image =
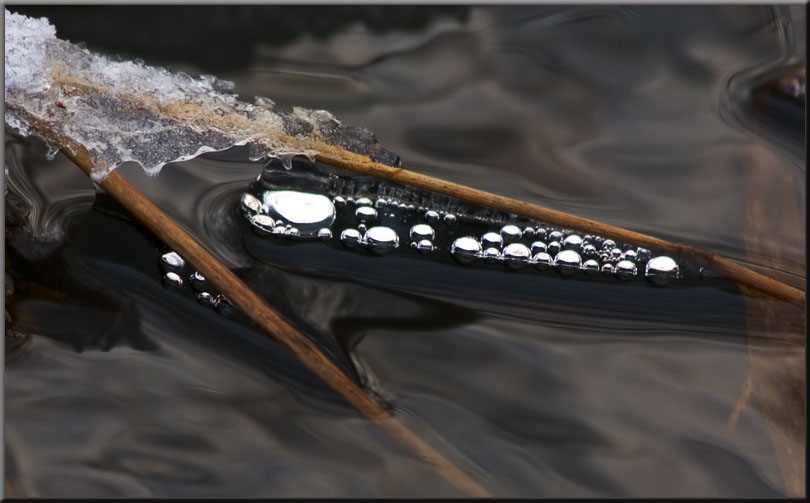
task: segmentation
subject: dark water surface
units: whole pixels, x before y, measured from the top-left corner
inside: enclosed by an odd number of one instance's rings
[[[804,60],[804,7],[547,7],[367,9],[316,12],[312,7],[241,16],[215,41],[185,25],[171,38],[159,29],[152,47],[126,23],[125,10],[106,17],[122,36],[86,35],[90,49],[165,64],[194,75],[213,71],[234,82],[241,97],[270,96],[280,105],[327,109],[347,123],[365,126],[410,169],[682,243],[700,246],[769,270],[791,284],[805,284],[805,162],[803,132],[783,125],[804,114],[803,106],[789,107],[767,121],[749,108],[751,90]],[[167,166],[157,178],[148,178],[134,165],[120,171],[303,331],[313,336],[408,426],[497,496],[688,496],[719,497],[786,495],[778,458],[760,409],[748,405],[732,433],[725,428],[748,373],[749,345],[744,299],[730,283],[717,279],[666,288],[461,266],[405,253],[382,258],[315,243],[287,244],[254,236],[233,205],[263,169],[239,148]],[[5,434],[6,491],[31,496],[410,496],[459,496],[455,490],[391,438],[349,407],[289,355],[241,318],[230,320],[196,303],[191,293],[163,289],[157,262],[163,246],[105,195],[96,196],[90,182],[62,156],[47,162],[43,143],[6,138],[11,194],[26,206],[33,236],[7,239],[7,263],[15,270],[15,328],[34,336],[6,355]],[[764,155],[775,175],[793,177],[800,207],[796,231],[772,242],[783,258],[777,265],[746,255],[745,176]],[[51,16],[59,35],[78,42],[83,28],[69,10],[17,9]],[[269,14],[301,22],[298,32],[266,36],[256,21]],[[198,41],[199,53],[160,51],[177,39]],[[339,27],[313,36],[331,15]],[[193,14],[210,20],[213,10]]]

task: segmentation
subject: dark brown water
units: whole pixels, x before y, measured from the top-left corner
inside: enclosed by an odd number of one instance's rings
[[[91,49],[233,80],[240,96],[268,95],[281,105],[328,109],[347,123],[368,127],[410,169],[683,243],[697,245],[771,270],[791,284],[805,284],[804,105],[771,106],[754,113],[750,91],[804,60],[804,7],[548,7],[367,9],[195,8],[83,12],[30,7],[19,11],[50,16],[60,37],[87,41]],[[121,172],[246,280],[277,309],[332,352],[395,412],[396,416],[494,494],[503,496],[716,497],[775,496],[787,493],[764,413],[752,404],[743,410],[734,433],[725,428],[748,373],[749,345],[744,299],[731,284],[718,279],[667,288],[515,273],[495,268],[472,268],[407,255],[378,258],[312,243],[290,245],[257,239],[233,210],[233,202],[261,172],[262,164],[250,162],[243,148],[167,166],[157,178],[147,178],[133,165]],[[27,211],[30,230],[7,240],[6,251],[15,273],[14,328],[34,335],[5,358],[5,467],[7,492],[32,496],[268,496],[459,496],[416,458],[341,401],[283,350],[241,320],[230,320],[196,303],[190,293],[172,293],[162,287],[157,262],[162,246],[61,156],[47,162],[43,143],[6,137],[6,160],[11,176],[10,195]],[[746,255],[746,175],[764,155],[775,176],[793,177],[799,205],[796,230],[771,242],[783,258],[778,264]],[[794,353],[774,353],[773,359],[804,357],[803,343]],[[801,332],[760,337],[802,339]],[[92,21],[104,18],[105,30],[90,30]]]

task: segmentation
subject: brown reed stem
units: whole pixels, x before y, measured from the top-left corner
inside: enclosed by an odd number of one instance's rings
[[[127,209],[134,217],[196,268],[235,306],[262,328],[264,332],[287,349],[364,415],[381,426],[410,449],[441,476],[459,490],[471,496],[482,497],[491,496],[486,490],[395,418],[344,373],[307,337],[292,326],[271,308],[240,279],[116,171],[112,171],[100,184],[103,189]],[[62,133],[51,128],[48,123],[15,107],[18,113],[24,114],[31,127],[50,143],[59,146],[62,152],[89,176],[93,173],[95,166],[87,149]]]
[[[692,246],[674,243],[651,236],[533,204],[399,168],[392,167],[372,160],[367,156],[357,154],[323,143],[311,143],[312,147],[320,152],[316,157],[318,161],[356,172],[442,194],[529,218],[545,221],[553,224],[665,251],[672,254],[678,259],[688,258],[700,265],[722,273],[739,285],[750,288],[779,299],[795,303],[805,304],[805,292],[707,250]]]

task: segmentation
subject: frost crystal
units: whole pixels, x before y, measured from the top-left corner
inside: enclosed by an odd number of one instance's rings
[[[32,133],[27,118],[35,117],[87,148],[96,166],[93,178],[99,181],[123,162],[134,161],[142,165],[147,173],[155,175],[166,163],[190,159],[204,152],[222,150],[237,145],[251,144],[251,158],[300,155],[315,156],[323,142],[368,155],[381,162],[398,165],[398,157],[382,149],[371,132],[362,128],[344,126],[327,111],[295,108],[290,112],[277,111],[272,100],[258,97],[253,105],[236,99],[233,84],[208,75],[197,78],[146,65],[137,61],[114,61],[56,37],[55,28],[45,18],[33,19],[5,10],[5,122],[25,136]]]

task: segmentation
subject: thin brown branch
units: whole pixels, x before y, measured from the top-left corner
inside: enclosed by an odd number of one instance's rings
[[[241,280],[168,216],[118,173],[113,171],[100,184],[103,189],[127,209],[134,217],[196,268],[239,309],[274,339],[287,349],[364,415],[377,423],[417,454],[420,458],[457,489],[471,496],[482,497],[490,495],[486,490],[395,418],[344,373],[307,337],[292,326],[270,307]],[[82,146],[63,134],[52,129],[47,122],[26,114],[31,126],[50,143],[59,146],[64,154],[89,176],[96,169],[88,151]]]

